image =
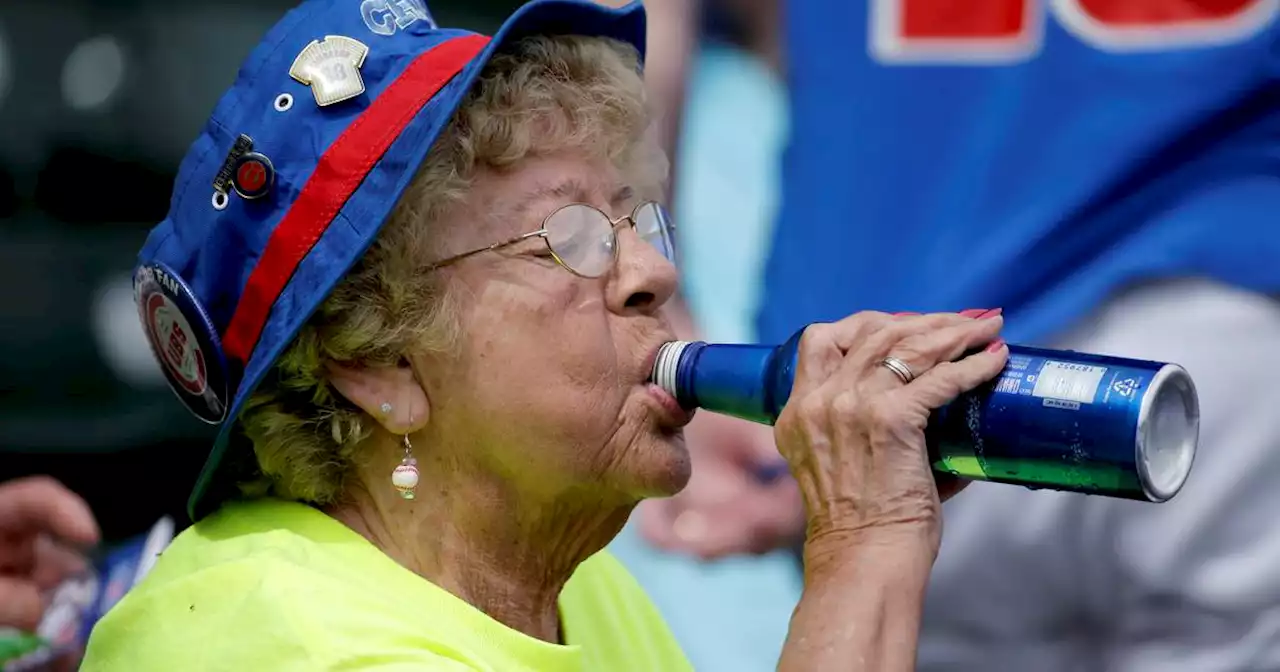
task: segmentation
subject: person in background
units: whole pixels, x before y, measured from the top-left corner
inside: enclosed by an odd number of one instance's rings
[[[46,476],[29,476],[0,483],[0,638],[4,638],[8,631],[27,634],[36,633],[50,606],[51,595],[63,581],[90,569],[84,553],[99,542],[101,535],[97,522],[87,503],[78,495],[53,478]],[[78,648],[55,654],[41,670],[75,670],[81,654]]]
[[[682,276],[681,296],[694,308],[700,334],[710,340],[749,342],[754,340],[753,291],[777,207],[779,161],[786,134],[785,93],[781,82],[777,23],[772,0],[724,0],[704,6],[703,39],[695,54],[681,114],[682,128],[674,169],[674,220],[685,223],[676,229]],[[642,540],[636,515],[610,547],[655,602],[695,668],[701,672],[748,672],[773,670],[786,637],[789,618],[802,590],[792,555],[786,550],[708,562],[655,548]],[[686,429],[693,451],[716,421],[707,414]],[[753,443],[761,432],[768,441],[769,428],[746,424],[738,428],[744,441]],[[713,464],[694,472],[691,480],[716,479]]]
[[[35,630],[45,610],[47,593],[64,579],[89,567],[81,552],[99,543],[100,532],[94,516],[84,500],[56,480],[45,476],[32,476],[0,483],[0,626],[31,632]]]
[[[758,339],[778,343],[800,325],[858,308],[926,311],[966,305],[1003,306],[1016,342],[1181,363],[1195,379],[1201,400],[1201,449],[1189,482],[1173,501],[1157,505],[978,483],[946,507],[948,535],[929,590],[920,655],[921,670],[1111,670],[1222,672],[1280,668],[1280,543],[1270,513],[1280,507],[1280,391],[1273,374],[1280,366],[1280,225],[1280,18],[1280,4],[1267,0],[1209,3],[1157,0],[968,3],[964,9],[920,0],[788,0],[786,69],[792,134],[783,167],[782,208],[760,285]],[[759,521],[788,501],[783,488],[727,478],[738,494],[710,499],[695,492],[718,487],[704,480],[667,504],[648,506],[650,537],[664,547],[705,556],[791,545],[804,531]],[[694,459],[721,465],[714,473],[749,472],[760,458],[759,448],[711,440]]]

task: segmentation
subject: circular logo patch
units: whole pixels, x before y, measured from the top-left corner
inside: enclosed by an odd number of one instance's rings
[[[227,411],[227,378],[225,360],[212,322],[191,290],[179,276],[160,263],[149,263],[138,268],[134,277],[134,293],[140,316],[151,347],[172,389],[192,413],[206,422],[217,423],[224,419]]]
[[[259,152],[247,152],[236,159],[232,175],[232,185],[236,192],[245,199],[256,199],[265,196],[271,189],[274,179],[274,168],[269,158]]]
[[[193,330],[172,300],[158,292],[149,295],[145,308],[145,319],[154,343],[158,346],[161,361],[187,393],[201,396],[207,388],[207,373],[204,355]]]

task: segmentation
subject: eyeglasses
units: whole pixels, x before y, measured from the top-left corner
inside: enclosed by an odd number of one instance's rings
[[[434,270],[479,253],[496,250],[535,237],[542,237],[553,258],[562,266],[574,274],[589,278],[600,277],[609,271],[615,262],[618,252],[617,228],[625,222],[629,223],[639,236],[650,244],[669,261],[675,262],[673,231],[674,227],[666,210],[656,202],[648,201],[639,204],[630,214],[613,220],[602,210],[587,204],[575,203],[560,207],[545,218],[540,229],[508,240],[447,258],[429,265],[426,270]]]

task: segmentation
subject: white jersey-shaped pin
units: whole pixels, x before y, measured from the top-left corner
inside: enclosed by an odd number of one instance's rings
[[[368,52],[368,47],[359,41],[349,37],[329,35],[321,40],[313,40],[298,55],[289,70],[289,75],[297,81],[310,87],[318,105],[323,107],[354,98],[365,91],[360,69]]]

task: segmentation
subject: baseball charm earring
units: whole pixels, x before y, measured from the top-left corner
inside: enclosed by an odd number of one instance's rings
[[[402,497],[407,500],[413,500],[415,496],[415,491],[419,481],[419,473],[416,459],[412,454],[412,446],[407,432],[403,437],[404,455],[401,462],[394,470],[391,477],[392,484]]]

